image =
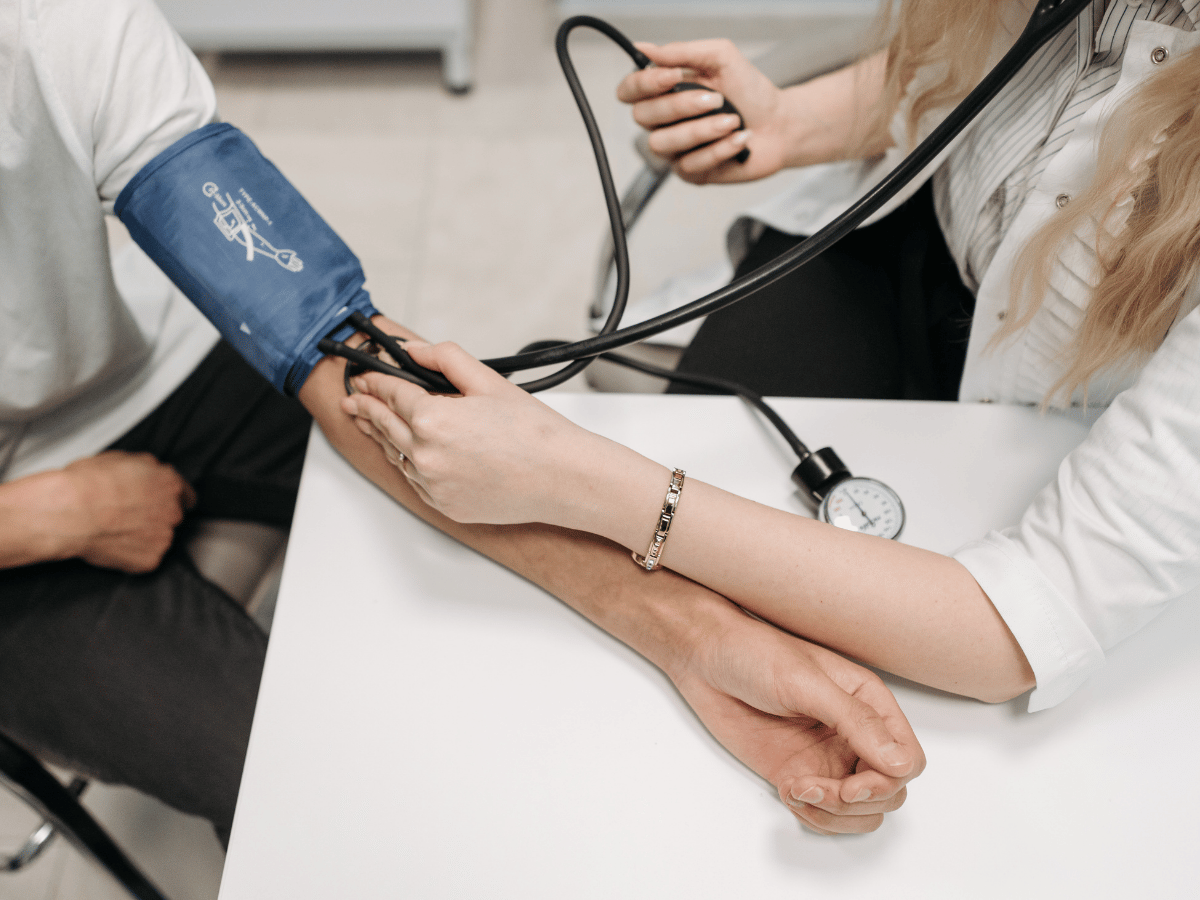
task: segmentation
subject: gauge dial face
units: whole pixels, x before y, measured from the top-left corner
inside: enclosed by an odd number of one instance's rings
[[[844,529],[891,539],[898,537],[903,528],[905,519],[904,507],[896,493],[881,482],[874,479],[862,477],[851,477],[840,482],[831,489],[820,505],[819,516],[822,521]]]

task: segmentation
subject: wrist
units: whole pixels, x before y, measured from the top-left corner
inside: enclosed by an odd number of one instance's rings
[[[785,93],[780,101],[781,138],[784,168],[798,168],[844,158],[846,149],[846,136],[838,133],[831,122],[822,114],[819,104],[815,103],[813,97],[801,87]]]
[[[728,630],[732,617],[746,618],[743,612],[720,595],[667,569],[650,574],[636,567],[625,550],[591,535],[538,525],[487,529],[488,547],[479,547],[478,540],[470,541],[498,561],[523,574],[654,664],[676,682],[694,667],[694,660],[717,635]],[[465,536],[482,537],[481,530],[475,529]]]
[[[672,478],[670,469],[606,438],[588,432],[588,446],[575,445],[564,457],[568,461],[558,469],[559,495],[548,498],[546,523],[598,535],[636,552],[644,553],[654,535],[665,492]]]
[[[663,572],[652,576],[638,574],[639,580],[660,582],[651,602],[643,607],[642,620],[646,633],[652,637],[652,646],[639,649],[677,685],[701,672],[713,646],[721,642],[737,620],[745,620],[745,614],[727,599],[699,585],[671,572]]]
[[[65,512],[75,496],[75,487],[68,473],[62,470],[55,470],[24,477],[0,487],[0,566],[5,568],[66,559],[79,555],[78,529]]]

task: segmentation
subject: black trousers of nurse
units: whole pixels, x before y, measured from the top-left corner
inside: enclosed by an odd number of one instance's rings
[[[956,400],[961,379],[975,296],[963,284],[935,217],[931,187],[927,184],[910,200],[878,222],[859,229],[797,271],[747,299],[709,316],[684,354],[677,369],[739,381],[764,395],[884,399]],[[768,228],[738,267],[737,276],[751,272],[803,240]],[[687,385],[673,384],[669,390],[678,394],[703,392]]]
[[[197,515],[244,519],[284,526],[290,524],[310,423],[307,413],[295,400],[284,398],[222,342],[160,407],[109,448],[150,454],[176,468],[198,493],[198,505],[177,531],[175,543],[155,572],[135,576],[71,560],[0,571],[0,729],[36,754],[107,783],[132,786],[184,812],[210,819],[223,843],[228,841],[267,643],[266,636],[233,599],[201,577],[179,544]]]

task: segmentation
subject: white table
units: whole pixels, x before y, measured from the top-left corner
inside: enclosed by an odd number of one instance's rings
[[[889,898],[1196,897],[1200,892],[1196,699],[1200,691],[1200,603],[1180,603],[1111,655],[1106,668],[1059,708],[1028,716],[1022,701],[993,707],[901,683],[893,685],[928,753],[929,769],[911,787],[909,802],[872,836],[829,839],[802,830],[773,792],[713,742],[658,670],[541,591],[417,522],[353,472],[317,436],[310,447],[220,900],[363,898],[654,898]],[[1015,407],[795,400],[777,406],[811,446],[833,445],[855,472],[879,477],[896,487],[908,506],[907,541],[943,551],[1014,518],[1086,429],[1081,424]],[[559,394],[548,399],[569,416],[696,477],[800,513],[807,510],[789,487],[793,461],[773,434],[731,398]]]

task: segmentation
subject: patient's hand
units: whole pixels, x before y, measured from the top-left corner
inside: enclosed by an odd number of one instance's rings
[[[810,828],[822,834],[870,832],[881,826],[885,813],[898,809],[906,799],[906,783],[921,773],[926,761],[916,737],[889,690],[876,675],[838,655],[739,613],[744,621],[703,643],[679,672],[667,672],[707,728],[737,758],[774,785],[793,814]]]
[[[155,570],[173,541],[175,528],[197,500],[194,491],[173,468],[144,453],[109,451],[74,462],[64,468],[28,476],[3,485],[0,503],[0,569],[76,557],[96,566],[135,574]]]
[[[906,796],[905,784],[923,770],[925,756],[890,692],[874,674],[831,652],[751,618],[719,595],[705,593],[720,611],[698,626],[698,600],[689,607],[686,648],[671,654],[649,654],[667,673],[713,735],[740,760],[771,783],[800,820],[820,833],[863,832],[878,829],[885,813],[899,808]],[[432,395],[403,380],[373,373],[357,377],[354,384],[370,393],[344,398],[342,406],[363,432],[373,437],[430,507],[459,522],[563,524],[561,509],[572,504],[555,486],[579,484],[580,456],[595,451],[598,459],[581,464],[585,472],[619,446],[582,430],[452,345],[408,345],[416,362],[441,370],[464,392],[460,397]]]

